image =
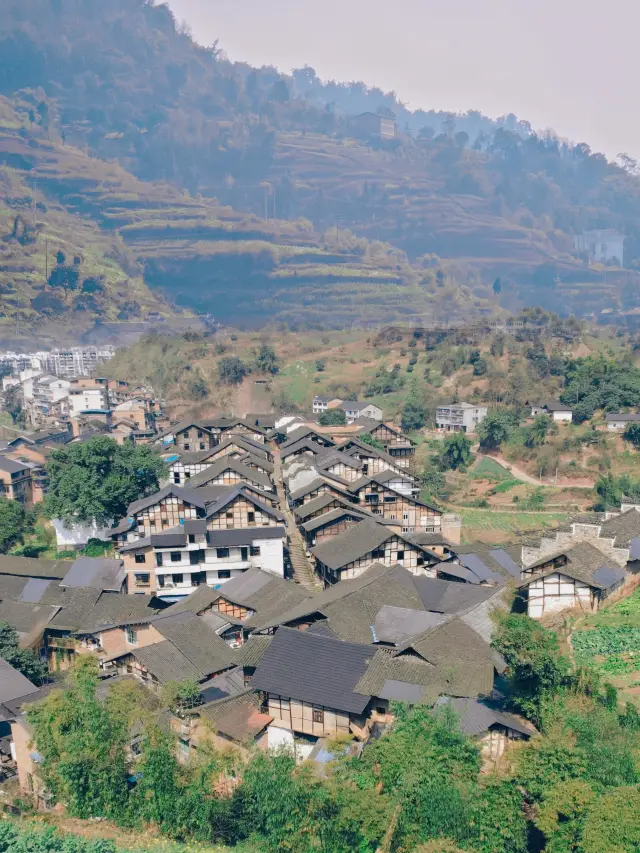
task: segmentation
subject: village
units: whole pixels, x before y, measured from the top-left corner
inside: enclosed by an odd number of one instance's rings
[[[46,699],[87,655],[97,661],[101,692],[124,680],[140,685],[159,703],[169,687],[189,684],[189,703],[167,708],[164,722],[181,762],[187,763],[209,743],[249,756],[253,750],[289,749],[297,761],[321,767],[332,760],[335,738],[347,737],[354,756],[393,725],[396,704],[455,709],[462,732],[478,742],[486,768],[497,765],[512,746],[537,735],[532,721],[509,709],[503,693],[506,662],[493,645],[498,613],[524,613],[535,620],[556,620],[575,613],[592,614],[635,591],[640,575],[640,506],[624,502],[614,511],[576,515],[568,525],[513,543],[463,543],[461,516],[420,499],[421,483],[413,465],[415,443],[374,404],[315,395],[311,412],[182,419],[171,424],[151,389],[108,378],[30,376],[18,377],[32,429],[23,431],[0,447],[0,470],[5,498],[33,507],[47,495],[47,463],[56,450],[106,436],[121,445],[147,446],[163,458],[164,474],[156,489],[131,502],[124,516],[101,528],[53,520],[59,550],[77,550],[76,558],[56,559],[0,555],[0,621],[18,634],[20,649],[32,650],[49,672],[39,685],[0,659],[0,776],[44,812],[52,808],[52,796],[39,772],[40,750],[26,711]],[[488,407],[461,402],[438,407],[435,426],[440,433],[474,435]],[[531,415],[569,422],[571,408],[550,402],[533,404]],[[97,539],[107,543],[104,556],[86,556],[81,549]],[[608,416],[608,429],[622,429],[633,415]],[[221,789],[232,791],[240,775],[221,772]],[[130,757],[134,765],[140,731],[131,734]]]

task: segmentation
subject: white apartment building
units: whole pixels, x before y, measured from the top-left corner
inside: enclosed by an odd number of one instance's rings
[[[207,531],[202,520],[192,520],[170,530],[125,544],[119,549],[127,571],[129,593],[152,592],[166,601],[178,601],[193,592],[195,588],[203,584],[215,589],[250,568],[258,568],[282,578],[284,577],[284,550],[285,528],[279,526]]]
[[[438,406],[436,410],[436,429],[446,432],[452,432],[475,433],[478,424],[482,422],[486,416],[488,411],[488,407],[475,405],[464,402]]]

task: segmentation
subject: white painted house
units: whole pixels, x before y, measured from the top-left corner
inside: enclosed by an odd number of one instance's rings
[[[625,414],[619,413],[611,413],[606,415],[606,424],[608,430],[617,431],[624,431],[631,423],[640,423],[640,414],[629,413]]]
[[[590,260],[600,263],[614,263],[620,266],[624,266],[624,247],[625,235],[612,229],[605,229],[601,230],[590,230],[574,237],[574,246],[576,251],[588,254]]]
[[[531,406],[531,416],[534,417],[540,414],[545,414],[550,416],[556,422],[572,422],[573,415],[571,407],[558,401],[551,401]]]

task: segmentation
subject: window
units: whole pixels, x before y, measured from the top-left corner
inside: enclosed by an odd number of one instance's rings
[[[221,570],[219,571],[218,572],[218,579],[220,580],[225,579],[229,579],[231,576],[231,572],[228,570]]]
[[[163,554],[161,553],[156,553],[156,563],[157,567],[161,567],[163,564]]]
[[[198,586],[206,583],[206,572],[197,572],[191,574],[191,584],[194,586]]]
[[[179,485],[181,481],[180,473],[178,472],[174,472],[173,476],[174,484],[178,484]]]
[[[250,556],[254,557],[259,556],[261,555],[261,551],[260,546],[251,546],[250,549]]]
[[[183,583],[184,579],[184,578],[183,574],[173,574],[172,576],[172,580],[175,585]]]
[[[384,559],[385,553],[384,548],[377,548],[371,552],[373,560],[374,559]]]
[[[190,450],[190,446],[189,442],[185,441],[184,444],[184,449],[185,451],[189,451]]]
[[[195,538],[195,534],[188,534],[188,541],[190,544],[194,544],[196,540]]]
[[[406,521],[407,521],[409,517],[408,513],[403,513],[403,520]]]
[[[203,433],[202,431],[198,431],[197,435],[198,439],[202,439],[203,437]]]
[[[170,561],[174,563],[176,562],[180,562],[182,558],[181,552],[171,552],[170,555]]]
[[[233,512],[227,512],[226,515],[226,519],[232,520],[233,518]]]
[[[131,627],[127,626],[125,629],[125,637],[127,644],[135,646],[138,644],[137,636],[137,632]]]
[[[386,715],[386,710],[384,707],[378,706],[377,706],[375,710],[377,711],[375,712],[381,715]]]
[[[191,471],[186,471],[185,470],[184,475],[185,480],[188,480],[191,475]]]
[[[217,559],[224,559],[229,557],[230,551],[229,553],[229,548],[217,548],[216,551],[216,555]]]
[[[199,448],[201,451],[206,449],[205,443],[200,441]]]
[[[247,517],[249,523],[254,523],[255,521],[255,512],[248,512]]]
[[[145,554],[135,554],[135,563],[138,564],[143,564],[146,562],[146,558]]]
[[[135,575],[135,586],[149,586],[150,575],[147,573],[140,573]]]
[[[324,724],[324,710],[319,708],[312,708],[312,719],[313,723]]]
[[[165,586],[165,580],[164,575],[158,575],[157,578],[159,587],[162,588]]]
[[[403,549],[402,551],[398,551],[396,556],[397,560],[403,560],[405,556],[405,553]]]
[[[384,496],[384,503],[389,503],[396,502],[397,498],[395,495],[387,495],[389,496]]]

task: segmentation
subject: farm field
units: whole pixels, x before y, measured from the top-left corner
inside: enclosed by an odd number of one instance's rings
[[[572,644],[576,661],[593,663],[603,679],[611,683],[622,692],[623,697],[632,701],[640,707],[640,588],[636,588],[632,594],[595,614],[587,616],[579,624],[572,637]]]
[[[458,508],[454,510],[462,516],[462,536],[464,542],[473,542],[477,541],[491,544],[507,540],[516,540],[520,535],[547,528],[555,528],[567,523],[570,515],[563,513],[529,512],[502,512],[486,509]]]

